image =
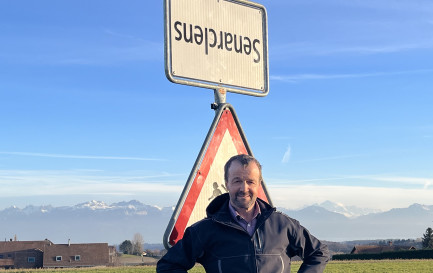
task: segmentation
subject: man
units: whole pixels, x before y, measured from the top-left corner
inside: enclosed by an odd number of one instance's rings
[[[264,201],[257,197],[262,180],[261,164],[253,157],[248,155],[238,155],[229,159],[224,168],[225,186],[229,192],[215,198],[206,209],[207,217],[186,229],[183,238],[168,251],[157,264],[157,272],[186,272],[198,262],[203,265],[207,273],[222,272],[246,273],[253,272],[265,273],[290,272],[290,262],[292,257],[299,256],[303,262],[298,272],[323,272],[328,259],[328,248],[312,235],[297,221],[277,211]]]

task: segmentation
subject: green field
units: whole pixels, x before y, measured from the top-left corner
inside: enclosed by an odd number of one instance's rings
[[[390,273],[433,273],[433,260],[389,260],[373,261],[331,261],[327,266],[324,273],[363,273],[367,272]],[[133,267],[122,267],[100,268],[67,269],[55,269],[11,270],[0,270],[0,272],[15,273],[35,273],[39,272],[44,273],[51,273],[66,272],[71,273],[75,272],[80,273],[155,273],[155,266],[135,266]],[[195,273],[204,273],[202,266],[197,266],[188,272]],[[294,262],[292,265],[292,272],[297,272],[300,266],[300,262]]]

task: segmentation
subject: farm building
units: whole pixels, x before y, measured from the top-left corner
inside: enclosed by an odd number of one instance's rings
[[[386,252],[399,251],[411,250],[415,250],[415,247],[403,246],[382,245],[358,245],[360,246],[355,246],[352,250],[350,254],[373,254]]]
[[[0,268],[56,268],[79,267],[108,266],[110,263],[110,259],[114,256],[113,249],[109,247],[107,243],[75,244],[55,244],[46,239],[42,241],[8,241],[0,242]]]

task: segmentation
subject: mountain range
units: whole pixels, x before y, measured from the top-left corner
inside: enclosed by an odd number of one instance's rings
[[[162,243],[163,235],[175,207],[168,207],[160,208],[156,206],[147,205],[135,200],[115,203],[109,205],[100,201],[92,201],[71,206],[54,207],[50,206],[28,206],[22,209],[13,206],[0,211],[0,235],[6,240],[16,237],[19,241],[48,239],[56,243],[67,243],[69,238],[74,243],[95,242],[105,242],[118,245],[125,240],[132,240],[135,233],[140,233],[146,243]],[[381,239],[413,239],[420,238],[428,227],[433,227],[433,205],[414,204],[406,208],[397,208],[383,212],[346,206],[328,201],[320,204],[315,204],[298,210],[278,209],[289,216],[300,221],[314,235],[320,239],[329,241],[340,242],[354,240]]]

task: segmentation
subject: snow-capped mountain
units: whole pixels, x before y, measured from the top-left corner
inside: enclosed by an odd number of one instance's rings
[[[42,240],[47,238],[56,243],[66,243],[70,238],[72,242],[107,242],[111,244],[119,244],[125,240],[132,240],[134,233],[140,233],[146,243],[162,243],[163,235],[173,212],[173,207],[160,208],[133,200],[132,201],[109,204],[99,201],[91,201],[73,206],[54,207],[50,206],[28,206],[22,209],[12,206],[0,211],[0,238],[8,239],[17,236],[18,240]],[[384,212],[370,211],[329,202],[325,202],[318,205],[314,205],[298,210],[289,210],[281,208],[279,210],[291,217],[298,220],[318,238],[329,241],[343,241],[367,239],[415,239],[421,237],[427,227],[433,227],[433,206],[414,204],[406,208],[397,208]]]
[[[113,208],[112,206],[108,205],[105,202],[93,200],[92,201],[85,203],[83,203],[73,206],[77,209],[87,208],[93,210],[108,209]],[[131,202],[133,202],[132,200]]]
[[[100,201],[92,201],[72,206],[55,207],[51,206],[28,206],[22,209],[13,206],[0,211],[0,235],[6,239],[13,238],[16,234],[19,240],[35,240],[48,238],[54,242],[59,243],[65,242],[69,239],[76,242],[108,242],[112,244],[119,244],[125,240],[131,240],[135,233],[141,233],[145,242],[162,242],[162,237],[168,222],[173,212],[173,207],[158,208],[158,207],[143,204],[133,199],[132,201],[116,203],[109,205]]]
[[[427,228],[433,226],[433,206],[414,204],[406,208],[396,208],[388,211],[368,214],[357,217],[348,217],[340,213],[330,211],[320,206],[312,206],[299,210],[292,210],[280,209],[286,214],[298,220],[316,236],[329,241],[343,241],[373,239],[413,239],[420,238]]]
[[[349,218],[354,218],[359,216],[366,215],[372,213],[378,213],[382,210],[365,208],[361,208],[354,206],[345,206],[344,204],[331,202],[332,201],[326,201],[322,203],[317,205],[318,206],[322,207],[329,211],[341,214]]]

